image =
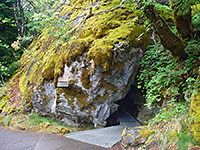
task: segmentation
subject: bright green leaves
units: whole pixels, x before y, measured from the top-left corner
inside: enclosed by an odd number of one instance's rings
[[[179,117],[180,114],[183,114],[187,112],[189,108],[187,104],[188,103],[181,102],[179,103],[170,103],[168,104],[168,108],[164,108],[157,114],[155,118],[152,119],[149,123],[149,125],[153,125],[162,121],[171,121],[172,118],[176,118]]]
[[[20,41],[24,47],[26,47],[32,42],[33,38],[39,34],[42,30],[43,29],[48,26],[51,28],[53,26],[50,26],[56,23],[54,22],[60,18],[58,18],[59,14],[59,10],[67,3],[67,1],[59,0],[55,1],[49,0],[32,0],[26,1],[28,0],[23,0],[23,2],[24,16],[26,21],[25,28],[27,31],[24,37],[21,38]]]
[[[63,42],[62,41],[64,42],[68,42],[70,39],[72,35],[73,31],[73,29],[71,29],[69,22],[66,20],[61,18],[57,18],[56,17],[48,19],[48,30],[47,28],[48,34],[51,34],[57,38],[59,43]],[[50,20],[53,19],[55,20]]]
[[[0,5],[0,11],[1,9],[0,18],[0,86],[6,81],[7,81],[14,72],[14,71],[16,68],[12,65],[18,58],[19,52],[14,50],[11,46],[12,43],[15,39],[16,41],[17,33],[17,28],[16,28],[14,15],[13,8],[13,1],[11,0],[1,0]]]
[[[191,2],[193,1],[189,0],[170,0],[170,4],[173,8],[173,12],[176,12],[177,11],[179,15],[184,15],[188,13],[190,11],[191,7]]]
[[[0,62],[0,72],[1,78],[1,82],[3,82],[4,78],[3,80],[3,76],[10,76],[9,72],[8,71],[8,67],[7,67]]]
[[[148,47],[141,62],[143,69],[138,79],[144,82],[144,86],[146,90],[146,95],[147,105],[149,108],[155,103],[167,101],[189,101],[190,97],[194,90],[200,88],[200,81],[197,77],[197,71],[200,61],[200,56],[199,58],[200,50],[200,43],[196,41],[191,41],[186,49],[189,57],[185,62],[180,64],[177,59],[172,57],[169,51],[165,50],[160,44],[156,45],[152,45]],[[138,87],[142,87],[139,84]]]

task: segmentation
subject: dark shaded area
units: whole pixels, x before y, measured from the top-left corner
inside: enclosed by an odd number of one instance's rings
[[[107,126],[119,125],[120,124],[119,119],[120,114],[124,111],[130,114],[135,118],[137,118],[139,112],[145,102],[145,100],[142,95],[143,95],[141,90],[137,88],[137,84],[133,84],[135,85],[132,85],[130,90],[126,97],[122,100],[117,102],[119,105],[118,111],[117,111],[110,116],[107,120]]]

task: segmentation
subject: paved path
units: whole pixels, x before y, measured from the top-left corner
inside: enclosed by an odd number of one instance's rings
[[[34,150],[34,148],[38,140],[41,138],[42,134],[26,132],[20,132],[8,129],[7,129],[0,127],[0,150]]]
[[[101,146],[107,148],[111,147],[119,141],[120,141],[121,137],[122,130],[124,129],[124,126],[120,126],[114,126],[105,128],[90,130],[73,133],[68,134],[64,135],[69,138],[77,140],[91,144],[98,145],[96,146]]]
[[[120,126],[121,125],[125,127],[132,128],[130,127],[140,126],[140,123],[131,115],[126,111],[124,109],[120,109],[118,113],[120,122]]]
[[[107,149],[99,146],[98,146],[82,142],[72,139],[67,138],[63,136],[58,136],[50,134],[44,134],[41,138],[36,145],[36,146],[34,150],[105,150]]]
[[[67,134],[65,136],[60,136],[52,134],[29,132],[16,131],[0,127],[0,150],[106,150],[106,149],[111,147],[115,144],[120,141],[121,137],[122,130],[126,127],[132,127],[141,125],[130,115],[130,114],[123,110],[120,110],[119,115],[120,125],[116,126],[85,131]]]
[[[129,128],[131,127],[140,126],[140,125],[136,119],[132,117],[129,113],[122,109],[120,109],[118,118],[119,116],[120,125],[116,126],[109,127],[97,129],[84,131],[74,133],[66,134],[65,136],[69,138],[92,144],[99,146],[101,146],[107,148],[111,147],[115,144],[121,140],[121,134],[124,128],[129,127]]]
[[[58,135],[30,132],[20,131],[16,131],[0,127],[0,150],[106,150],[106,148],[101,147],[82,142],[64,137],[65,136],[58,136]]]

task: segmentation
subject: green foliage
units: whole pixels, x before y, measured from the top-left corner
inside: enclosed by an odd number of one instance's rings
[[[168,101],[189,101],[192,93],[194,89],[199,88],[200,82],[197,78],[197,74],[194,70],[199,66],[200,60],[199,53],[200,55],[200,43],[196,41],[191,41],[186,49],[189,56],[187,60],[182,64],[179,63],[177,59],[173,58],[169,51],[165,50],[160,44],[156,45],[152,45],[148,47],[147,51],[145,52],[144,57],[141,62],[141,65],[143,68],[140,75],[139,80],[144,81],[144,85],[146,92],[147,106],[151,109],[152,104],[160,102],[162,104]]]
[[[149,107],[155,102],[159,102],[163,99],[163,95],[162,91],[167,88],[167,93],[166,95],[173,93],[173,97],[178,95],[177,88],[175,87],[169,88],[171,83],[175,83],[174,79],[178,79],[177,68],[177,60],[172,57],[169,52],[164,49],[163,48],[160,44],[156,45],[149,46],[145,54],[143,60],[142,58],[141,66],[145,68],[142,70],[140,75],[139,80],[144,81],[145,85],[144,85],[147,91],[147,95],[146,95],[148,107]]]
[[[24,33],[23,37],[17,37],[17,28],[15,23],[15,19],[14,15],[13,6],[14,0],[2,0],[0,3],[0,9],[3,11],[0,15],[0,73],[0,87],[9,79],[19,66],[19,60],[23,52],[29,45],[36,36],[41,32],[43,28],[47,27],[49,30],[49,35],[56,30],[54,29],[59,29],[53,34],[56,38],[60,37],[65,43],[69,40],[72,34],[73,30],[70,30],[70,26],[68,22],[64,19],[60,17],[58,13],[67,2],[61,0],[57,1],[47,0],[20,0],[23,7],[25,24],[24,28]],[[19,9],[17,7],[17,12],[18,18],[20,21]]]
[[[21,55],[21,51],[17,50],[15,51],[11,46],[11,45],[15,39],[16,41],[17,33],[17,28],[16,28],[14,15],[13,8],[13,1],[11,0],[1,0],[0,5],[1,12],[0,17],[0,86],[6,82],[15,71],[18,67],[18,63],[15,61],[19,60],[19,59]]]
[[[10,76],[10,75],[8,71],[8,67],[4,66],[1,62],[0,64],[0,72],[2,80],[1,78],[2,81],[3,79],[2,75],[3,76]]]
[[[148,31],[153,28],[152,27],[150,21],[151,23],[151,20],[146,18],[144,14],[145,10],[148,5],[154,5],[156,9],[163,17],[168,18],[169,18],[169,15],[173,15],[171,13],[172,11],[170,6],[168,5],[163,5],[157,2],[155,1],[157,0],[135,0],[129,1],[131,0],[128,0],[124,3],[127,5],[131,5],[131,10],[137,9],[141,10],[138,12],[140,13],[139,17],[133,19],[132,23],[131,24],[131,25],[136,23],[137,25],[138,20],[144,20],[144,22],[143,26],[145,29],[145,31]]]
[[[70,37],[71,38],[73,31],[74,30],[70,28],[70,25],[68,21],[58,17],[54,17],[53,19],[53,17],[49,19],[48,20],[46,23],[48,22],[48,34],[52,34],[55,31],[55,29],[56,31],[53,35],[57,38],[59,38],[63,40],[61,41],[60,42],[64,41],[65,42],[69,41]],[[55,24],[56,21],[56,26]],[[56,29],[58,28],[58,30],[57,30]]]
[[[156,117],[151,120],[150,120],[148,124],[151,125],[157,124],[158,123],[162,121],[171,121],[172,118],[177,118],[181,115],[186,113],[187,112],[189,108],[187,103],[183,102],[179,103],[170,103],[169,102],[168,107],[164,107],[156,116]]]
[[[180,132],[182,133],[178,134],[178,150],[184,150],[188,149],[189,143],[191,146],[191,142],[193,145],[197,145],[196,144],[194,137],[188,132],[186,131],[184,132]]]
[[[40,116],[39,115],[35,113],[32,113],[27,116],[29,116],[26,122],[29,124],[31,125],[29,126],[35,126],[39,124],[39,123],[48,122],[53,125],[66,126],[65,124],[58,122],[55,121],[55,120],[48,118]]]
[[[158,139],[160,140],[159,144],[161,148],[166,149],[175,149],[173,148],[180,150],[186,150],[196,145],[197,144],[195,141],[195,140],[190,131],[190,127],[188,123],[188,118],[187,114],[183,114],[176,118],[172,117],[171,120],[164,120],[156,124],[155,126],[157,129],[154,135],[152,135],[153,139]],[[165,112],[170,111],[172,110],[165,110]]]
[[[193,22],[192,22],[194,26],[195,26],[197,30],[200,30],[200,13],[198,13],[194,15],[193,18]]]
[[[64,25],[68,24],[67,23],[66,20],[63,19],[59,17],[59,15],[58,11],[63,7],[66,2],[67,1],[57,0],[59,1],[45,0],[32,0],[26,1],[28,0],[23,0],[24,11],[25,17],[26,22],[25,27],[27,31],[25,35],[20,39],[20,41],[22,44],[22,46],[27,47],[37,35],[41,32],[43,28],[48,27],[49,27],[49,30],[53,30],[57,27],[61,28],[60,29],[56,36],[59,36],[64,33],[66,29],[63,29]],[[56,26],[54,25],[57,24]]]
[[[180,15],[184,15],[188,13],[190,11],[192,2],[191,0],[170,0],[171,5],[174,9],[173,8],[173,12],[178,11],[179,16]]]
[[[200,3],[200,1],[198,0],[170,0],[171,6],[174,7],[173,12],[178,11],[179,16],[180,15],[184,15],[187,14],[190,10],[192,5],[195,5]]]

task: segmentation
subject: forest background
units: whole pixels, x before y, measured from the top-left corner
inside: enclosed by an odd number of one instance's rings
[[[0,5],[0,86],[4,85],[16,71],[19,67],[19,62],[20,58],[23,53],[33,40],[41,31],[45,26],[47,24],[53,24],[53,20],[55,19],[56,15],[56,11],[62,6],[68,2],[65,0],[60,0],[56,1],[50,0],[1,0]],[[64,20],[60,20],[61,22]]]

